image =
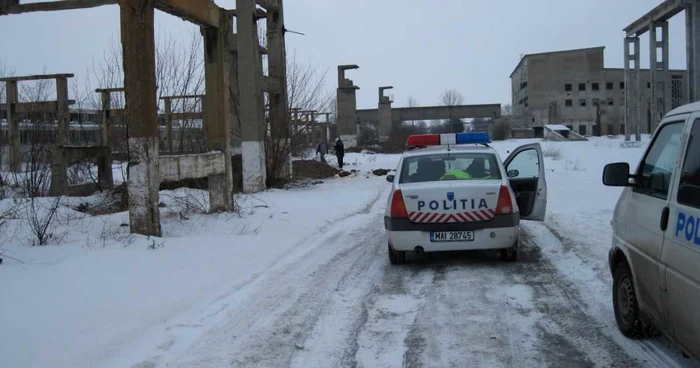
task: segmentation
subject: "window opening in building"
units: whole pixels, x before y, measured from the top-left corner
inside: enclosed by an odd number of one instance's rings
[[[568,92],[572,91],[572,84],[565,84],[565,91]]]
[[[573,103],[571,99],[567,99],[566,101],[565,99],[565,106],[568,107],[572,107],[573,105]]]
[[[606,85],[606,90],[613,90],[614,87],[612,86],[614,86],[612,82],[607,82]]]
[[[579,91],[586,91],[586,84],[584,83],[580,83],[579,86]]]
[[[580,98],[579,103],[581,107],[586,107],[587,103],[587,100],[585,99],[581,99]]]
[[[599,89],[599,83],[592,83],[592,90],[594,91],[598,91]]]

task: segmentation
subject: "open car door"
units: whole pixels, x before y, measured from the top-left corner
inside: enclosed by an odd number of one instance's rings
[[[515,193],[521,219],[540,221],[544,221],[546,213],[547,199],[547,189],[545,177],[545,172],[543,156],[541,147],[539,143],[534,143],[521,146],[515,149],[507,158],[504,163],[511,187]]]

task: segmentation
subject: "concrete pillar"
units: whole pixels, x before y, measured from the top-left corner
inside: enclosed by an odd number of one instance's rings
[[[288,118],[286,69],[285,34],[283,0],[276,0],[274,5],[267,10],[267,38],[268,60],[268,73],[274,87],[269,90],[270,126],[271,143],[275,145],[273,152],[274,160],[280,160],[276,172],[272,174],[284,180],[291,176],[291,149],[289,140],[290,134],[290,123]]]
[[[70,121],[70,117],[68,109],[68,87],[67,78],[56,78],[57,114],[58,142],[53,149],[50,190],[49,191],[51,196],[58,196],[65,195],[68,184],[67,179],[67,165],[65,152],[64,148],[70,145],[70,132],[69,127]]]
[[[639,92],[640,46],[638,37],[626,37],[624,41],[625,45],[625,108],[625,132],[626,140],[630,140],[631,131],[635,132],[637,141],[641,140],[638,126],[640,114]],[[598,132],[601,132],[602,127],[598,126]]]
[[[696,2],[687,3],[685,10],[686,18],[686,44],[687,66],[688,77],[687,94],[689,98],[689,102],[695,102],[700,100],[700,47],[697,45],[700,40],[700,4]]]
[[[220,28],[203,27],[205,58],[205,79],[206,97],[204,101],[204,114],[205,138],[208,150],[221,151],[224,155],[226,173],[222,174],[209,176],[210,212],[233,211],[233,187],[229,120],[229,104],[230,100],[229,87],[229,53],[227,41],[228,33],[231,28],[231,18],[222,15]]]
[[[649,27],[650,64],[649,81],[650,85],[649,92],[649,99],[650,119],[651,131],[647,133],[652,133],[658,117],[658,102],[657,104],[658,93],[657,84],[660,80],[661,75],[658,69],[657,58],[657,31],[656,24],[651,20]],[[646,124],[644,124],[642,131],[646,131]],[[646,114],[642,115],[646,117]],[[644,119],[646,123],[646,119]]]
[[[668,45],[668,22],[651,22],[650,27],[650,91],[651,131],[648,133],[653,133],[663,117],[670,108],[670,80],[668,58]],[[657,40],[659,32],[661,35],[661,40]],[[658,59],[660,50],[661,61]]]
[[[392,125],[392,102],[389,97],[384,95],[384,91],[390,89],[394,88],[391,86],[385,86],[383,87],[379,87],[378,120],[379,124],[378,128],[379,136],[380,141],[387,141],[391,133]]]
[[[264,190],[266,186],[265,124],[263,110],[259,107],[263,105],[262,84],[262,68],[260,61],[259,41],[257,35],[257,23],[254,16],[255,0],[236,0],[238,41],[238,79],[240,92],[239,109],[239,115],[241,122],[241,127],[243,174],[243,192],[252,193]]]
[[[345,78],[345,71],[360,68],[356,65],[340,65],[338,68],[337,109],[337,123],[338,135],[344,143],[345,147],[353,147],[357,145],[357,137],[358,133],[356,113],[356,91],[360,88],[354,85],[352,80]]]
[[[104,148],[104,153],[103,157],[98,159],[98,181],[100,189],[112,189],[113,187],[112,157],[111,134],[112,130],[110,113],[111,107],[111,94],[107,91],[102,91],[101,93],[101,141],[100,139],[101,144]]]
[[[671,76],[669,71],[670,67],[669,62],[669,41],[670,37],[668,20],[661,23],[662,36],[658,46],[662,51],[662,57],[661,66],[663,82],[663,89],[662,93],[663,99],[663,110],[661,115],[662,117],[667,113],[672,110],[672,98],[671,93],[672,85]]]
[[[168,151],[170,155],[174,155],[173,142],[172,109],[172,100],[169,98],[164,98],[164,108],[166,123]]]
[[[22,162],[21,147],[19,127],[19,120],[16,111],[16,105],[19,100],[18,96],[17,81],[6,81],[6,88],[7,115],[8,127],[9,153],[10,167],[10,171],[17,173],[22,171]]]
[[[128,139],[129,155],[128,178],[127,183],[129,207],[130,229],[132,233],[150,236],[161,236],[158,189],[160,184],[159,165],[158,130],[156,99],[154,31],[154,2],[139,0],[120,0],[121,39],[123,50],[123,59],[126,112],[129,135]]]

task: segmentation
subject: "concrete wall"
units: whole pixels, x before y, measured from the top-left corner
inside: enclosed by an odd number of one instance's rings
[[[600,114],[601,130],[603,134],[620,134],[624,123],[624,69],[604,68],[604,47],[526,55],[511,76],[512,96],[514,113],[518,115],[532,116],[535,120],[533,125],[556,124],[572,125],[577,133],[579,125],[587,125],[589,134],[593,134],[592,126],[597,120],[596,104],[600,104]],[[649,69],[640,72],[640,88],[642,116],[642,131],[646,132],[648,128],[647,111],[649,107]],[[684,94],[687,81],[687,73],[682,70],[671,70],[667,83],[671,86],[674,76],[681,81],[680,92]],[[579,90],[579,84],[586,86],[584,91]],[[571,84],[571,91],[566,90],[566,84]],[[683,103],[679,101],[675,106]]]

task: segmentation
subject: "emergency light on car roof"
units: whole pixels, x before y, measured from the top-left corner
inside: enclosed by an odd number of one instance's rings
[[[491,142],[489,134],[486,132],[466,132],[464,133],[430,134],[418,135],[413,135],[409,136],[406,146],[410,148],[431,146],[465,144],[486,144]]]

